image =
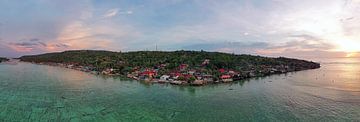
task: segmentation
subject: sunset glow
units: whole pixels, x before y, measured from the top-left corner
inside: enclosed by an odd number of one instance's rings
[[[351,57],[355,57],[359,56],[359,53],[348,53],[346,56],[346,57],[351,58]]]
[[[0,122],[74,121],[105,122],[130,121],[176,121],[195,122],[199,121],[214,122],[220,121],[231,122],[313,122],[321,121],[328,122],[360,122],[360,0],[0,0]]]
[[[360,42],[352,41],[342,41],[340,45],[341,49],[342,50],[349,53],[354,52],[360,51]]]
[[[360,11],[360,1],[350,0],[306,0],[301,2],[295,1],[285,1],[273,0],[265,1],[229,0],[220,2],[213,0],[208,2],[179,0],[160,0],[136,2],[123,0],[119,1],[108,1],[104,2],[87,0],[81,1],[48,1],[36,0],[20,4],[15,1],[0,1],[0,25],[0,55],[14,57],[26,54],[35,54],[58,51],[83,49],[120,51],[157,50],[169,51],[176,50],[198,50],[228,52],[239,54],[250,54],[270,56],[307,57],[329,56],[334,57],[344,57],[350,53],[360,51]]]

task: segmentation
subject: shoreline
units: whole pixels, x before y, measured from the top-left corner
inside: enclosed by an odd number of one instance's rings
[[[183,50],[170,52],[156,51],[117,52],[107,51],[85,50],[77,50],[73,51],[68,51],[25,56],[19,57],[20,61],[29,62],[54,66],[58,66],[99,75],[100,74],[107,76],[118,76],[130,78],[134,80],[150,83],[168,83],[176,85],[189,85],[198,86],[210,84],[227,83],[255,77],[261,77],[276,74],[280,74],[297,71],[321,68],[320,64],[315,62],[298,59],[294,59],[283,57],[272,58],[270,57],[255,56],[243,54],[232,54],[217,52],[193,51],[185,51]]]
[[[142,79],[138,77],[134,76],[130,74],[125,75],[119,74],[108,74],[98,71],[92,71],[85,67],[90,67],[88,66],[77,66],[66,64],[61,63],[43,62],[39,63],[22,61],[17,61],[19,62],[32,63],[30,64],[42,65],[58,67],[79,71],[93,75],[98,75],[112,77],[118,77],[135,81],[140,82],[155,84],[168,84],[180,86],[204,86],[214,84],[221,84],[237,82],[244,80],[248,80],[254,78],[258,78],[265,77],[278,74],[285,74],[293,72],[303,71],[321,68],[322,67],[297,70],[287,71],[283,72],[265,73],[260,76],[248,76],[240,78],[235,80],[233,79],[229,80],[225,80],[225,81],[222,79],[211,82],[200,82],[199,80],[195,80],[195,82],[189,83],[188,81],[182,80],[176,80],[172,79],[168,80],[163,80],[158,78],[146,79]]]

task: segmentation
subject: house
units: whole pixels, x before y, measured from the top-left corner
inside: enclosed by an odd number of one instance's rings
[[[179,68],[181,71],[185,71],[188,67],[188,65],[186,64],[181,64],[179,67]]]
[[[170,76],[174,79],[176,79],[182,75],[181,73],[177,72],[174,72],[170,73]]]
[[[166,81],[170,80],[170,76],[168,75],[162,75],[160,78],[159,82],[168,82]]]
[[[212,75],[202,75],[202,79],[205,80],[203,81],[209,83],[214,82],[214,79]]]
[[[202,63],[202,66],[208,65],[210,62],[210,60],[209,59],[205,59]]]
[[[218,70],[220,73],[225,73],[226,70],[222,68]]]
[[[222,79],[227,79],[231,78],[231,76],[226,74],[225,75],[221,75],[220,79],[221,78]]]
[[[233,80],[231,76],[227,74],[223,75],[220,76],[222,77],[220,77],[222,82],[232,82]]]
[[[109,68],[108,68],[104,70],[103,69],[102,74],[107,75],[113,74],[112,73],[113,70]]]
[[[187,74],[194,75],[196,72],[196,70],[191,70],[187,72],[189,73]]]
[[[66,68],[70,68],[70,69],[74,67],[74,65],[70,64],[71,65],[67,65]]]
[[[231,74],[235,74],[236,72],[232,70],[229,70],[228,73]]]
[[[145,76],[153,78],[156,74],[156,72],[154,71],[147,70],[143,72],[142,71],[141,76]]]
[[[161,64],[157,67],[162,68],[163,68],[167,66],[167,64]]]
[[[131,74],[127,74],[127,75],[128,78],[132,78],[135,77]]]

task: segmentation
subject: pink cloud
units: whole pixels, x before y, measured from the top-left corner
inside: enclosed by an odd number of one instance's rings
[[[34,48],[30,47],[21,46],[15,45],[9,45],[10,48],[18,52],[29,52],[33,51]]]

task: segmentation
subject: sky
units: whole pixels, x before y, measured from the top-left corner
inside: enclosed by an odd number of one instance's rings
[[[360,57],[360,19],[360,0],[237,0],[106,0],[0,0],[0,56],[13,57],[25,55],[71,50],[90,49],[88,50],[135,51],[154,50],[163,51],[186,50],[199,50],[223,52],[241,54],[249,54],[267,56],[284,56],[298,58],[329,57]]]

